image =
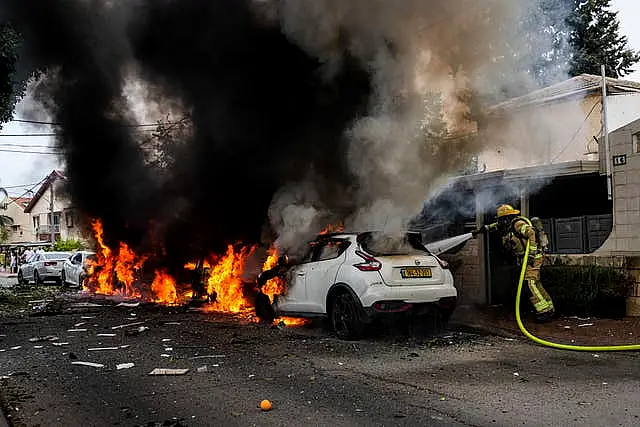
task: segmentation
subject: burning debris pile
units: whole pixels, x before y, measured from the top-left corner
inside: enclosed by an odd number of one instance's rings
[[[203,306],[206,311],[240,314],[247,318],[258,320],[254,314],[254,298],[258,291],[255,287],[255,282],[246,280],[245,267],[247,260],[257,254],[257,246],[242,246],[238,249],[232,245],[228,245],[226,253],[220,256],[212,254],[206,259],[185,264],[184,270],[191,273],[191,282],[181,283],[163,269],[155,269],[152,276],[146,263],[154,258],[148,255],[137,255],[122,241],[117,250],[113,250],[104,243],[102,224],[99,220],[93,220],[92,225],[98,247],[96,257],[89,266],[88,276],[83,285],[83,291],[104,295],[115,295],[169,305],[196,303]],[[284,281],[278,276],[267,282],[260,290],[272,303],[275,295],[284,293],[287,289]],[[268,270],[277,263],[278,253],[272,248],[262,266],[262,270]],[[291,325],[305,324],[305,320],[280,317],[276,321]]]

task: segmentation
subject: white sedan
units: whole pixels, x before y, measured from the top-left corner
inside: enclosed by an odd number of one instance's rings
[[[95,259],[95,252],[91,251],[78,251],[68,258],[63,265],[61,275],[61,280],[64,286],[82,286],[83,282],[87,275],[88,268],[88,264],[90,261]]]
[[[24,264],[19,267],[18,274],[18,281],[26,285],[32,281],[36,284],[42,284],[43,282],[52,280],[57,282],[61,282],[61,272],[63,264],[71,254],[70,252],[43,252],[35,254]]]
[[[358,338],[366,324],[375,318],[393,313],[411,313],[419,315],[433,309],[440,315],[441,320],[446,321],[455,307],[457,294],[452,275],[446,263],[428,250],[416,236],[408,233],[397,236],[391,236],[376,232],[359,233],[338,233],[320,236],[310,243],[307,255],[301,262],[291,266],[286,273],[285,280],[288,286],[287,293],[274,298],[273,307],[277,315],[285,315],[301,317],[328,317],[337,336],[343,339],[353,339]]]

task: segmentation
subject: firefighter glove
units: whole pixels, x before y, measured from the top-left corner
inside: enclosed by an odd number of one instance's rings
[[[474,237],[475,237],[479,234],[485,234],[488,230],[488,226],[484,225],[479,228],[475,230],[472,231],[473,238]]]

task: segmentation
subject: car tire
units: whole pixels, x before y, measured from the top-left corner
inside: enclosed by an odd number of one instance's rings
[[[39,275],[38,271],[34,269],[34,284],[37,285],[41,285],[43,283]]]
[[[333,297],[331,301],[331,309],[330,314],[331,324],[334,332],[339,339],[348,340],[356,340],[362,337],[364,330],[364,326],[362,309],[358,301],[348,292],[341,292]]]
[[[24,278],[22,270],[19,270],[18,272],[17,281],[18,279],[18,284],[23,285],[29,284],[28,283],[28,281]]]

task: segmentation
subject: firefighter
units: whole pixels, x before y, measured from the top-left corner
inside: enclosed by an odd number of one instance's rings
[[[520,267],[522,262],[527,262],[524,278],[531,294],[530,299],[536,313],[536,321],[542,323],[546,322],[552,319],[555,313],[552,299],[543,287],[540,278],[540,269],[544,260],[544,252],[537,242],[535,229],[530,222],[520,215],[520,211],[507,204],[503,204],[497,208],[497,222],[483,226],[473,232],[474,237],[478,234],[497,230],[501,235],[504,248],[513,256]],[[527,240],[529,244],[529,254],[527,260],[523,260],[526,248]]]

